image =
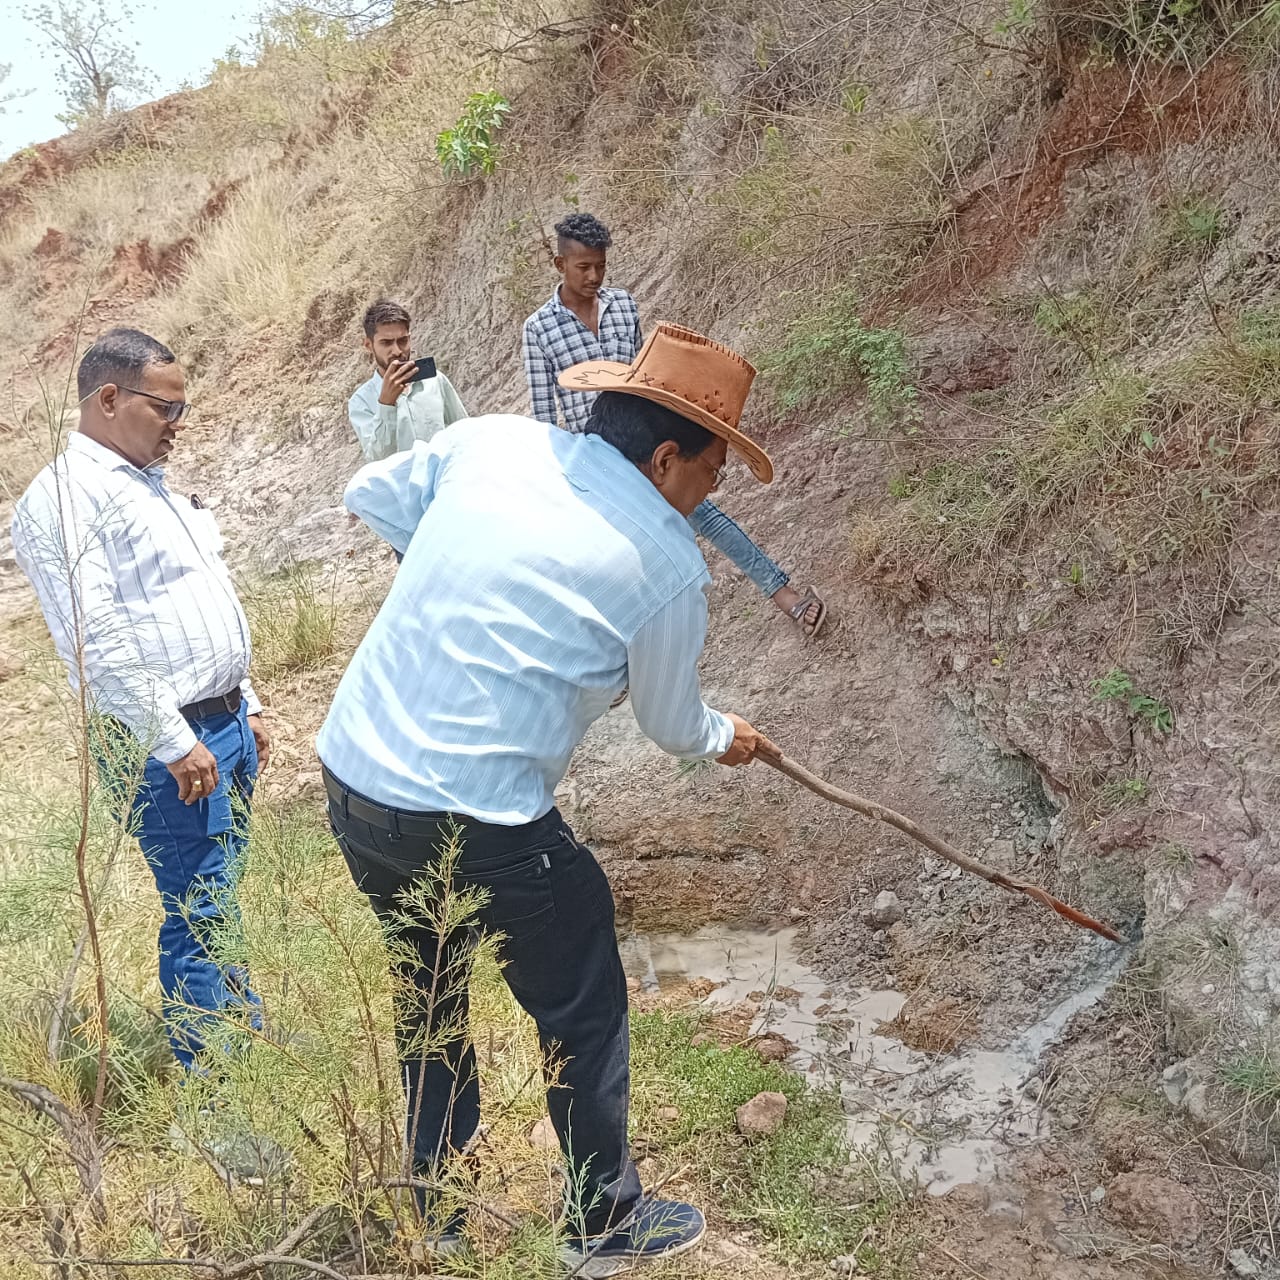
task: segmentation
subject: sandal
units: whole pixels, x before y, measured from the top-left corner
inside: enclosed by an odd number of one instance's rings
[[[808,639],[816,637],[824,622],[827,612],[827,606],[813,586],[809,586],[801,599],[788,611],[788,615]],[[818,607],[818,616],[812,624],[803,621],[804,614],[815,603]]]

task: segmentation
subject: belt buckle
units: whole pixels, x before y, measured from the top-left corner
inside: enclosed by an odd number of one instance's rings
[[[235,695],[237,691],[232,691],[219,697],[225,711],[229,714],[234,714],[238,708],[234,703]]]

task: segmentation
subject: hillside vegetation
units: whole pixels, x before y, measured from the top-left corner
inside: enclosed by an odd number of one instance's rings
[[[1235,1249],[1275,1256],[1280,987],[1280,275],[1280,5],[1249,0],[1055,0],[481,3],[399,5],[395,21],[364,34],[297,10],[264,27],[253,62],[220,64],[209,83],[16,155],[0,168],[0,465],[4,516],[70,421],[74,359],[100,329],[127,320],[178,350],[199,415],[177,469],[211,492],[247,594],[280,745],[247,869],[247,943],[283,1031],[310,1032],[324,1049],[255,1046],[236,1085],[245,1112],[292,1149],[306,1174],[292,1191],[233,1192],[164,1139],[181,1106],[155,1032],[148,873],[75,771],[87,748],[11,556],[0,571],[0,697],[19,730],[0,745],[0,997],[12,1014],[0,1039],[0,1074],[48,1092],[0,1094],[0,1235],[19,1275],[125,1275],[75,1258],[214,1258],[225,1270],[286,1243],[351,1275],[410,1266],[411,1247],[393,1240],[396,1087],[385,1071],[390,1013],[372,920],[324,835],[309,740],[337,674],[386,586],[376,549],[346,540],[336,506],[356,459],[344,402],[364,373],[357,317],[375,295],[395,295],[474,413],[523,407],[518,323],[550,293],[549,232],[568,208],[590,209],[612,226],[611,278],[636,293],[647,321],[669,317],[739,345],[759,366],[752,425],[780,462],[777,484],[732,498],[734,510],[822,580],[846,627],[828,648],[784,649],[719,576],[709,651],[713,681],[761,704],[835,779],[871,764],[873,706],[941,706],[1030,775],[1052,833],[1033,871],[1050,888],[1109,911],[1137,942],[1122,987],[1087,1034],[1122,1047],[1071,1059],[1090,1156],[1063,1156],[1066,1193],[1147,1164],[1199,1188],[1211,1223],[1185,1260],[1214,1269]],[[732,1033],[661,1001],[637,1020],[639,1124],[654,1175],[712,1199],[717,1228],[740,1249],[668,1273],[818,1274],[839,1254],[882,1277],[973,1275],[890,1161],[848,1163],[833,1098],[759,1058]],[[673,866],[688,848],[745,850],[776,871],[723,890],[744,917],[808,914],[850,956],[873,946],[856,904],[883,851],[763,785],[671,777],[645,760],[612,774],[646,799],[614,818],[605,744],[563,805],[612,855]],[[494,1165],[478,1275],[549,1274],[552,1167],[523,1137],[540,1110],[528,1027],[482,964]],[[922,934],[897,933],[886,944],[927,1000],[951,993],[915,949],[949,946],[979,1041],[1028,949],[1068,951],[1005,905],[983,918],[964,905]],[[446,173],[436,147],[478,93],[507,101],[491,164]],[[761,1149],[736,1143],[731,1111],[760,1087],[789,1093],[797,1126]],[[1150,1238],[1131,1258],[1112,1240],[1091,1246],[1109,1269],[1061,1275],[1177,1274]],[[896,728],[891,780],[937,821],[963,805],[912,775]],[[102,1084],[96,973],[109,973],[111,1085]],[[86,901],[102,917],[103,965],[82,954]],[[721,824],[663,826],[697,801]],[[1174,1066],[1193,1084],[1175,1098],[1159,1077]]]

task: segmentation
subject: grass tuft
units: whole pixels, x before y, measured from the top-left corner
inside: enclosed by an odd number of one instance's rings
[[[1245,1093],[1251,1105],[1258,1107],[1272,1119],[1280,1119],[1280,1062],[1269,1045],[1265,1045],[1252,1052],[1240,1055],[1227,1064],[1223,1070],[1223,1079],[1229,1085]]]
[[[715,1210],[730,1220],[757,1228],[783,1258],[798,1262],[858,1251],[872,1235],[867,1228],[885,1226],[881,1239],[892,1238],[888,1228],[903,1200],[899,1192],[860,1184],[852,1171],[838,1092],[814,1088],[793,1072],[763,1061],[749,1048],[694,1042],[702,1025],[696,1014],[658,1011],[632,1017],[633,1113],[637,1130],[660,1135],[670,1163],[691,1165],[698,1184],[718,1189]],[[788,1111],[781,1129],[770,1137],[745,1142],[735,1133],[735,1109],[762,1091],[780,1092],[788,1098]],[[890,1274],[887,1268],[897,1250],[889,1249],[884,1260],[867,1251],[868,1274]],[[676,1109],[676,1118],[664,1119],[663,1107]]]
[[[327,589],[322,588],[313,569],[305,566],[296,566],[247,594],[251,616],[255,676],[266,679],[283,674],[313,669],[326,663],[337,652],[338,604],[332,583]]]

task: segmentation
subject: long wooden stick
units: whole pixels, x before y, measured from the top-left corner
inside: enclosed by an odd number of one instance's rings
[[[756,754],[758,758],[826,800],[850,809],[870,819],[893,826],[940,856],[968,872],[1004,889],[1024,894],[1048,907],[1074,924],[1092,931],[1113,942],[1121,943],[1125,940],[1115,930],[1051,895],[1039,886],[1013,879],[958,850],[944,840],[921,828],[908,818],[875,802],[835,787],[787,757],[776,745],[766,739]]]

